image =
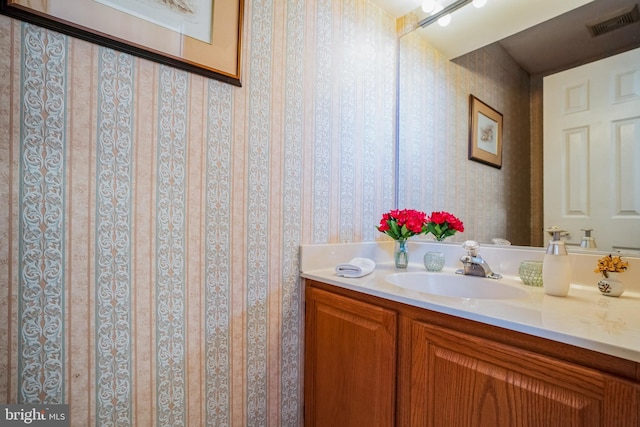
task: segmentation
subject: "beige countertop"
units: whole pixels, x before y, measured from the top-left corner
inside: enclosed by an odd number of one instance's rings
[[[374,243],[335,245],[310,245],[301,247],[300,257],[301,277],[316,280],[367,294],[439,312],[573,345],[630,360],[640,363],[640,295],[634,282],[620,297],[603,296],[596,287],[597,275],[592,283],[579,283],[583,281],[589,282],[591,276],[585,273],[586,280],[576,274],[567,297],[557,297],[546,295],[542,287],[525,286],[517,276],[517,266],[522,259],[541,259],[543,252],[537,250],[521,249],[481,248],[481,252],[495,271],[504,275],[503,283],[525,291],[521,297],[509,299],[483,299],[440,296],[417,291],[394,285],[386,280],[387,275],[398,273],[427,272],[421,262],[425,250],[442,249],[447,259],[444,271],[435,274],[444,281],[456,276],[454,271],[460,266],[457,260],[461,252],[459,245],[448,244],[414,244],[409,267],[405,269],[396,269],[391,260],[392,243]],[[341,262],[347,262],[355,256],[361,256],[373,259],[376,263],[375,272],[360,278],[348,278],[336,276],[335,265]],[[467,277],[471,286],[477,280],[485,281],[493,279]],[[571,265],[578,266],[584,261],[578,260]],[[637,267],[637,260],[633,259],[632,267]],[[592,260],[587,260],[585,264],[590,265]]]

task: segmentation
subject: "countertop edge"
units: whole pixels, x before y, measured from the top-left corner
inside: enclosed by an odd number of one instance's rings
[[[590,350],[631,361],[640,363],[640,342],[637,348],[628,348],[574,334],[564,332],[547,327],[528,324],[484,313],[473,312],[456,307],[454,303],[447,303],[447,298],[438,297],[427,299],[416,299],[382,289],[364,285],[371,283],[371,278],[345,278],[337,276],[333,269],[322,269],[310,271],[301,272],[300,277],[310,279],[369,295],[378,297],[416,307],[506,329]],[[583,293],[590,295],[584,290],[572,287],[571,292],[581,297]],[[536,293],[542,292],[541,288],[531,288],[529,292]]]

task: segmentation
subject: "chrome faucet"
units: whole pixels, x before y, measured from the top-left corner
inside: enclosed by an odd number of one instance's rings
[[[494,273],[484,259],[478,254],[479,244],[473,240],[468,240],[461,246],[467,251],[467,255],[465,255],[460,258],[460,262],[463,264],[463,268],[456,271],[457,274],[470,275],[495,279],[499,279],[503,277],[498,273]]]

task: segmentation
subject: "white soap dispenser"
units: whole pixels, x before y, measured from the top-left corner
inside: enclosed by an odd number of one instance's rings
[[[561,240],[561,234],[565,231],[555,227],[547,230],[552,236],[552,240],[549,241],[549,245],[543,260],[542,273],[544,290],[546,294],[556,296],[566,296],[569,292],[571,277],[571,271],[570,260],[565,246],[565,242]]]

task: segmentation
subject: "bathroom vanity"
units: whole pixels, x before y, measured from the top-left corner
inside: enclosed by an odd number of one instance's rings
[[[391,284],[385,279],[398,271],[390,264],[380,263],[380,248],[368,247],[363,255],[378,259],[378,268],[370,275],[356,280],[337,277],[330,268],[307,269],[315,267],[301,260],[306,301],[305,340],[305,426],[312,426],[619,426],[640,426],[640,316],[636,313],[640,303],[640,294],[634,291],[619,299],[604,297],[592,289],[573,285],[568,298],[546,296],[541,288],[523,287],[527,294],[506,298],[458,298],[426,294]],[[313,258],[329,261],[340,257],[341,248],[324,248],[330,250],[326,256]],[[420,264],[413,264],[406,272],[420,274]],[[442,280],[448,280],[454,272],[452,268],[442,273]],[[467,278],[472,281],[491,279]]]

